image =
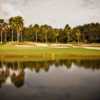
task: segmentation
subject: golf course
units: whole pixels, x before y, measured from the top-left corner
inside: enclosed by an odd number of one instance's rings
[[[72,47],[68,45],[62,44],[56,45],[58,44],[42,44],[36,43],[36,44],[34,43],[30,45],[31,44],[27,44],[23,43],[25,44],[17,44],[11,45],[13,44],[0,45],[0,59],[3,60],[18,60],[16,59],[25,60],[49,60],[64,59],[78,59],[76,58],[81,59],[99,59],[100,57],[100,52],[99,47],[90,47],[74,46]]]

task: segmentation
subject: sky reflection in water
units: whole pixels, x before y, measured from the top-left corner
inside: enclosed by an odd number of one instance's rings
[[[100,89],[100,60],[61,60],[57,61],[52,61],[32,62],[0,62],[0,100],[100,100],[100,95],[99,97]]]

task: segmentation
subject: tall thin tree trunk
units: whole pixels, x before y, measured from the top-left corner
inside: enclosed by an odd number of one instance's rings
[[[22,32],[21,32],[20,36],[21,34],[21,43],[23,41]]]
[[[37,31],[36,33],[36,43],[37,41]]]
[[[57,36],[56,38],[56,44],[58,41]]]
[[[5,42],[7,42],[7,33],[5,31]]]
[[[70,38],[69,33],[67,35],[67,42],[69,42]]]
[[[85,37],[83,32],[82,39],[83,37],[83,41],[85,44]]]
[[[79,44],[79,35],[78,37],[78,46]]]
[[[1,32],[1,45],[2,43],[2,30]]]
[[[20,38],[19,40],[20,36],[19,38],[20,34],[21,33],[17,32],[17,42],[19,42]]]
[[[13,43],[13,29],[12,31],[12,39],[11,39]]]
[[[47,32],[45,35],[45,41],[47,44],[48,41]]]

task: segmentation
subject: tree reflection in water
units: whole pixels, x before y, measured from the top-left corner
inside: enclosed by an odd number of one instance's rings
[[[42,70],[45,70],[43,71],[48,72],[51,66],[52,68],[53,64],[55,67],[62,67],[63,65],[65,66],[67,70],[71,68],[72,67],[72,63],[74,63],[76,66],[81,67],[88,69],[97,70],[95,69],[100,69],[100,60],[58,60],[56,61],[46,61],[34,62],[36,61],[30,62],[9,62],[1,61],[0,64],[0,86],[1,88],[3,83],[4,84],[9,76],[10,78],[12,83],[18,88],[23,86],[24,84],[24,80],[25,74],[24,70],[27,68],[31,70],[31,71],[35,70],[36,73],[38,73]]]

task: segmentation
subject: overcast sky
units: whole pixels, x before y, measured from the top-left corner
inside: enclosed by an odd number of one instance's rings
[[[2,18],[6,18],[6,19],[12,16],[16,16],[18,15],[23,16],[26,25],[38,23],[36,24],[47,24],[51,25],[55,27],[64,27],[66,23],[67,24],[70,24],[68,25],[73,26],[86,23],[95,22],[100,22],[100,0],[0,0],[0,17]]]

